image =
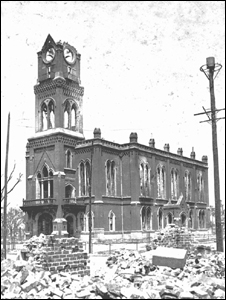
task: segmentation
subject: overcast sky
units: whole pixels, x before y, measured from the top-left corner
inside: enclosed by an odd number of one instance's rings
[[[1,174],[4,174],[7,121],[7,113],[11,115],[9,162],[9,172],[16,162],[15,180],[20,171],[23,175],[23,180],[9,197],[9,202],[13,205],[21,205],[25,194],[25,154],[27,139],[35,133],[35,97],[33,88],[37,81],[37,53],[42,47],[48,34],[57,42],[61,40],[73,45],[81,55],[81,85],[85,88],[83,102],[84,134],[87,139],[92,138],[95,126],[101,128],[102,136],[107,140],[123,143],[129,142],[129,133],[137,131],[139,143],[147,145],[150,138],[155,138],[156,148],[163,149],[164,143],[169,143],[171,152],[176,153],[178,148],[182,146],[184,155],[189,157],[193,146],[196,153],[196,158],[201,160],[202,155],[207,155],[209,160],[209,182],[210,204],[214,204],[212,139],[211,124],[198,122],[208,119],[205,115],[194,116],[194,114],[210,108],[209,82],[199,68],[206,63],[206,57],[214,56],[216,61],[223,66],[215,81],[216,108],[225,108],[225,5],[223,1],[89,1],[2,1],[1,17],[2,21],[1,49],[2,53],[1,128],[2,153],[1,158]],[[225,201],[225,119],[217,122],[221,199]],[[224,111],[217,115],[223,118]]]

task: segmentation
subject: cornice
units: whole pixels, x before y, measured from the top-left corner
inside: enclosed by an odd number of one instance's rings
[[[76,83],[72,81],[64,79],[63,77],[57,77],[57,78],[44,81],[34,86],[34,94],[40,96],[40,97],[48,95],[54,95],[56,91],[57,88],[62,88],[63,90],[64,95],[70,97],[75,97],[78,101],[84,94],[84,88],[80,86]]]

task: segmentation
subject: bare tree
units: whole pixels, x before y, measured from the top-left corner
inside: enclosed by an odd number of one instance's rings
[[[12,187],[7,191],[7,195],[13,191],[18,184],[20,181],[21,183],[21,179],[23,175],[24,174],[19,173],[19,175]],[[16,165],[15,163],[14,166],[7,180],[7,186],[10,181],[11,180],[12,180]],[[1,189],[1,202],[3,201],[5,196],[4,194],[5,188],[5,184]]]

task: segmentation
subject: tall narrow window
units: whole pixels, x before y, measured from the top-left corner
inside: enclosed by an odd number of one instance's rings
[[[64,114],[64,128],[70,128],[70,123],[69,125],[70,121],[69,123],[70,119],[70,104],[68,100],[65,105]]]
[[[48,128],[55,128],[55,116],[54,109],[54,105],[53,101],[50,101],[48,105],[49,115],[49,124]]]
[[[163,215],[162,210],[163,209],[159,208],[158,215],[158,225],[159,229],[162,229],[163,227]]]
[[[83,196],[89,196],[89,188],[91,180],[91,169],[90,162],[88,161],[84,162],[86,163],[82,162],[80,164],[80,170],[79,174],[80,186],[80,195]]]
[[[179,195],[179,177],[178,172],[177,170],[173,168],[171,171],[171,198],[177,200]]]
[[[166,197],[166,174],[164,166],[160,165],[157,168],[157,192],[158,198],[160,198],[165,199]]]
[[[67,150],[66,153],[66,168],[72,168],[72,154],[70,150]]]
[[[75,130],[76,128],[76,108],[75,104],[72,105],[71,114],[71,126],[72,130]]]
[[[90,187],[91,180],[91,176],[90,163],[87,161],[85,165],[86,179],[86,185],[85,189],[86,191],[86,195],[89,195]]]
[[[36,177],[36,199],[41,199],[41,175],[39,172]]]
[[[152,224],[151,226],[152,220],[151,209],[152,208],[148,207],[143,206],[141,209],[141,226],[142,230],[151,230]]]
[[[185,188],[185,200],[187,201],[191,201],[191,176],[190,172],[186,171],[185,174],[184,180]]]
[[[51,170],[49,173],[49,190],[50,188],[49,193],[49,197],[52,198],[53,198],[53,173]]]
[[[106,192],[108,196],[115,196],[116,194],[116,171],[115,162],[113,161],[108,160],[106,163]]]
[[[202,172],[200,171],[197,176],[197,184],[198,196],[199,202],[204,202],[204,182]]]
[[[49,129],[47,128],[48,126],[48,117],[47,106],[44,102],[41,108],[42,124],[42,129],[43,131]]]
[[[73,187],[71,185],[67,185],[65,188],[65,198],[72,198]]]
[[[83,162],[81,162],[80,165],[80,192],[81,196],[84,196],[85,194],[85,167]]]
[[[109,213],[108,219],[109,217],[109,231],[115,231],[115,215],[111,210]]]
[[[38,172],[37,176],[36,185],[36,199],[38,199],[43,198],[41,199],[53,198],[54,192],[54,190],[53,185],[54,187],[53,178],[53,171],[51,170],[45,165],[42,170],[42,173]]]

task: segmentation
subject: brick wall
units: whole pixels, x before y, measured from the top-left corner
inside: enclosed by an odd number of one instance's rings
[[[83,250],[83,246],[82,242],[75,238],[58,238],[54,239],[48,238],[45,242],[39,243],[41,242],[27,241],[26,246],[29,250],[28,251],[28,256],[34,256],[34,258],[39,260],[43,268],[48,271],[55,272],[59,271],[72,272],[77,275],[81,277],[86,275],[90,275],[90,262],[88,254]]]

